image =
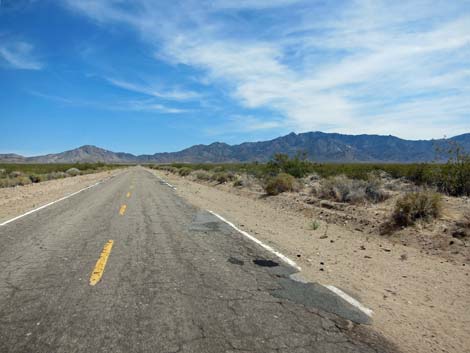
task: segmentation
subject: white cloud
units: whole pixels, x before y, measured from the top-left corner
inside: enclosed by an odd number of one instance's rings
[[[19,41],[11,42],[13,41],[6,41],[2,44],[0,44],[0,57],[7,62],[9,66],[16,69],[33,70],[39,70],[43,68],[43,64],[34,57],[33,52],[34,47],[30,44],[25,42]]]
[[[212,2],[188,0],[177,4],[160,4],[147,0],[140,0],[131,8],[123,8],[123,1],[102,0],[96,1],[69,2],[69,5],[102,23],[119,22],[133,27],[147,43],[157,48],[159,57],[176,64],[181,63],[206,71],[205,81],[215,86],[226,88],[233,98],[246,108],[266,108],[276,111],[285,117],[284,125],[299,131],[323,129],[347,132],[393,133],[403,137],[439,137],[445,134],[470,131],[468,103],[470,96],[468,74],[470,67],[470,19],[468,3],[424,0],[403,3],[399,2],[358,0],[335,6],[321,2],[280,0],[271,2],[253,1],[228,2],[224,0]],[[251,18],[238,15],[241,10],[264,10]]]

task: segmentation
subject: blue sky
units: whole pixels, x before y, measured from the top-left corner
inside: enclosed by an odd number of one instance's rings
[[[0,152],[12,152],[29,155],[57,152],[90,143],[116,151],[124,151],[137,154],[179,150],[194,144],[221,141],[232,143],[269,139],[291,132],[319,131],[358,134],[362,133],[392,135],[413,139],[437,138],[470,132],[470,1],[383,1],[361,0],[350,1],[280,0],[192,0],[180,1],[136,0],[0,0]]]

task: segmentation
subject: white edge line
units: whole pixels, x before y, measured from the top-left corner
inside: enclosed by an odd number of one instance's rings
[[[259,240],[248,233],[240,229],[230,222],[218,214],[210,210],[206,210],[233,228],[246,237],[262,247],[266,250],[274,254],[283,261],[289,265],[300,271],[301,269],[295,262],[287,257],[281,253],[277,251],[268,245],[265,244]]]
[[[153,172],[153,171],[146,169],[149,173],[156,177],[166,185],[175,190],[177,190],[177,188],[172,185],[171,184],[167,182],[162,178]]]
[[[336,294],[349,303],[363,312],[370,317],[372,316],[373,312],[372,310],[364,306],[358,301],[347,294],[343,292],[343,291],[332,285],[324,285],[325,287]]]
[[[96,183],[73,193],[67,195],[57,200],[50,202],[35,209],[29,211],[23,214],[6,221],[2,223],[0,223],[0,226],[3,226],[16,220],[38,211],[54,204],[64,200],[73,196],[81,192],[96,186],[103,182],[104,181],[100,181]]]

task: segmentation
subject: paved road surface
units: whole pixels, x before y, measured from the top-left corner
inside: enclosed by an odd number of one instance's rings
[[[186,203],[170,188],[145,169],[137,167],[125,171],[116,177],[93,188],[1,227],[0,234],[0,352],[26,352],[30,353],[73,352],[284,352],[391,352],[396,350],[366,325],[356,325],[329,312],[334,312],[358,322],[365,319],[361,314],[318,286],[299,283],[288,278],[295,271],[215,217]],[[89,284],[94,271],[96,285]],[[110,239],[114,243],[102,251]]]

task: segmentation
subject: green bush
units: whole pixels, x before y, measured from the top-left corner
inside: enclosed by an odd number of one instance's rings
[[[297,182],[293,176],[289,174],[285,173],[282,173],[270,178],[267,182],[264,187],[265,190],[268,195],[277,195],[283,192],[292,191],[296,191],[298,188]]]
[[[392,216],[392,218],[396,225],[405,226],[413,225],[418,220],[428,221],[440,216],[442,209],[442,196],[438,193],[430,191],[424,191],[420,192],[415,192],[407,194],[397,200]]]
[[[192,170],[191,169],[186,167],[183,167],[179,169],[178,172],[179,175],[185,177],[183,176],[188,176],[191,172]]]
[[[305,155],[297,154],[295,157],[291,158],[287,155],[278,153],[280,154],[275,154],[271,161],[268,162],[266,167],[267,171],[271,174],[276,175],[279,173],[284,173],[289,174],[297,178],[303,177],[312,171],[312,164],[305,159]]]

